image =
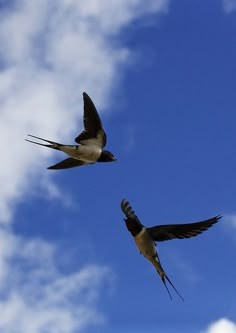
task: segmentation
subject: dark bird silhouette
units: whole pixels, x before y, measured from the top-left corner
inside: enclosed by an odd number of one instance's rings
[[[156,248],[156,242],[159,242],[174,239],[179,239],[195,237],[214,225],[222,217],[219,215],[204,221],[194,223],[182,224],[160,225],[152,227],[145,227],[140,221],[136,215],[134,211],[127,200],[123,199],[121,203],[121,208],[126,216],[124,220],[127,228],[130,232],[134,238],[136,244],[139,249],[141,254],[149,260],[155,268],[165,286],[170,297],[172,299],[170,292],[166,284],[166,279],[183,301],[183,297],[179,293],[170,280],[164,270],[161,264]]]
[[[84,130],[75,138],[75,142],[80,145],[66,145],[55,142],[48,140],[32,135],[28,134],[28,136],[49,143],[45,144],[26,139],[26,141],[43,146],[54,149],[59,150],[65,153],[70,156],[70,157],[52,166],[47,168],[52,170],[72,168],[94,163],[99,162],[109,162],[116,161],[115,157],[112,153],[108,151],[103,149],[106,144],[106,134],[102,126],[102,123],[99,116],[94,104],[89,96],[85,92],[83,93],[84,107],[84,114],[83,118],[84,126]]]

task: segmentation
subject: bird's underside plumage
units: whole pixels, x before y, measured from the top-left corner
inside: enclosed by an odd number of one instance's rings
[[[219,215],[214,217],[210,219],[199,222],[192,223],[186,224],[180,224],[162,225],[151,227],[146,227],[141,223],[128,201],[124,199],[121,203],[121,208],[126,216],[125,221],[127,228],[131,233],[134,238],[136,244],[141,252],[153,265],[160,276],[171,298],[170,292],[167,287],[165,279],[169,282],[174,289],[181,298],[183,300],[182,296],[178,292],[168,277],[161,265],[161,263],[156,250],[156,242],[174,239],[180,239],[194,237],[200,234],[205,231],[218,221],[222,217]]]
[[[70,157],[54,165],[49,167],[48,169],[64,169],[82,166],[83,165],[92,164],[98,162],[110,162],[116,160],[112,153],[103,149],[106,143],[106,134],[102,126],[101,120],[95,107],[90,97],[84,92],[83,94],[84,106],[84,114],[83,118],[84,126],[84,130],[75,138],[75,142],[80,145],[66,145],[62,144],[52,141],[44,139],[43,138],[28,134],[29,137],[37,139],[48,143],[46,144],[28,139],[26,141],[43,146],[54,149],[59,150],[70,156]]]

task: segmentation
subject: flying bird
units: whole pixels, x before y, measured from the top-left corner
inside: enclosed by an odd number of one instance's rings
[[[90,97],[84,92],[83,94],[84,106],[84,114],[83,116],[84,130],[75,138],[75,142],[80,145],[66,145],[62,144],[52,141],[41,138],[33,135],[28,134],[28,136],[42,141],[47,142],[47,144],[45,144],[27,139],[26,141],[43,146],[54,149],[59,150],[70,156],[70,157],[52,166],[47,168],[52,170],[72,168],[94,163],[99,162],[109,162],[116,161],[115,156],[109,151],[103,149],[106,144],[106,134],[102,126],[102,123],[99,116],[95,106]]]
[[[130,232],[134,238],[136,244],[139,249],[141,254],[149,260],[155,268],[165,286],[166,289],[171,299],[172,299],[170,292],[167,286],[166,281],[167,280],[182,300],[184,300],[172,283],[162,267],[156,248],[156,242],[159,242],[174,239],[180,239],[194,237],[200,234],[217,223],[222,216],[219,215],[204,221],[194,223],[182,224],[161,225],[150,227],[145,227],[140,221],[136,215],[134,211],[127,200],[123,199],[121,203],[121,208],[126,216],[124,220],[127,228]]]

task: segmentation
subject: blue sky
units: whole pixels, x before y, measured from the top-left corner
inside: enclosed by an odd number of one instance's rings
[[[0,67],[0,146],[4,162],[0,168],[0,296],[0,331],[6,333],[48,333],[113,332],[147,332],[236,333],[235,269],[234,258],[236,242],[235,172],[236,168],[235,145],[236,99],[235,95],[236,75],[236,0],[212,1],[178,1],[169,0],[127,1],[90,0],[85,2],[60,0],[53,8],[46,0],[32,4],[31,0],[0,2]],[[63,154],[25,143],[24,139],[28,133],[71,144],[82,128],[82,91],[90,95],[98,109],[108,136],[107,148],[117,156],[118,163],[100,164],[58,172],[49,172],[46,167],[63,159]],[[164,242],[158,245],[160,259],[168,275],[185,300],[184,304],[172,290],[173,301],[171,301],[153,267],[141,256],[124,224],[120,204],[123,198],[128,199],[144,225],[194,222],[222,213],[223,219],[209,231],[200,236],[190,240]]]

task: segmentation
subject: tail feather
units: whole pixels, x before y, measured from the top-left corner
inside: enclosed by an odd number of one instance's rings
[[[162,280],[169,294],[171,299],[172,299],[172,298],[166,284],[165,277],[166,279],[170,284],[178,295],[182,300],[183,302],[184,300],[184,299],[175,287],[171,281],[168,277],[167,275],[166,275],[162,277]]]
[[[56,142],[48,140],[35,136],[28,134],[29,137],[32,137],[45,142],[47,142],[50,144],[45,144],[38,142],[32,140],[26,139],[25,140],[31,143],[32,143],[42,146],[58,150],[60,150],[59,145],[60,147],[60,144]]]
[[[166,284],[165,278],[163,275],[162,281],[169,295],[171,300],[172,300],[172,297],[170,292]]]
[[[180,294],[173,284],[169,278],[166,274],[162,266],[158,257],[157,252],[156,255],[155,261],[152,261],[156,269],[156,270],[160,277],[171,299],[172,299],[170,292],[166,284],[166,279],[172,287],[181,299],[184,301],[184,299]]]
[[[33,138],[47,142],[51,144],[57,144],[60,145],[56,142],[52,141],[45,139],[44,139],[40,137],[35,136],[30,134],[27,134],[28,136]]]

